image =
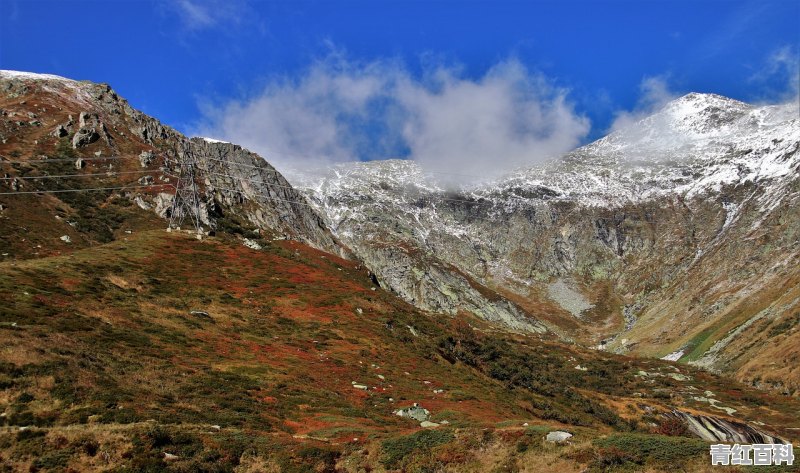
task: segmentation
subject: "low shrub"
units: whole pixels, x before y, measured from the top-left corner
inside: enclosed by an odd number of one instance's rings
[[[594,444],[602,449],[616,449],[627,454],[625,458],[629,458],[638,463],[649,461],[665,463],[685,460],[707,454],[710,446],[705,441],[691,438],[644,434],[618,434],[595,440]]]
[[[428,453],[432,448],[449,443],[454,439],[453,433],[446,430],[424,430],[404,437],[389,439],[385,440],[382,444],[383,455],[382,462],[387,468],[391,469],[398,468],[401,464],[403,460],[413,454]]]

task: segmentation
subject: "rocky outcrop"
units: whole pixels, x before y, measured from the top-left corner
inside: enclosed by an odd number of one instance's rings
[[[317,248],[336,254],[345,255],[345,251],[328,230],[323,220],[310,205],[303,194],[299,192],[273,167],[259,156],[237,145],[223,142],[214,142],[201,138],[192,138],[188,144],[187,151],[192,153],[198,164],[198,176],[203,179],[207,201],[217,203],[219,209],[239,215],[257,227],[270,230],[278,236],[297,239]]]
[[[139,156],[139,161],[142,168],[146,168],[152,164],[155,158],[154,153],[150,151],[142,151]]]
[[[686,423],[690,432],[698,437],[711,442],[721,442],[747,444],[782,444],[787,443],[783,439],[765,432],[755,427],[739,422],[703,415],[698,415],[676,410],[671,414]]]
[[[82,128],[77,131],[73,137],[72,142],[72,148],[79,148],[84,147],[100,139],[100,135],[95,128]]]

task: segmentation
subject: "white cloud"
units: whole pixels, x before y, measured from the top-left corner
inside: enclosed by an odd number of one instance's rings
[[[618,111],[610,128],[611,133],[630,126],[663,108],[667,103],[677,98],[678,94],[670,90],[665,76],[653,76],[651,77],[645,77],[640,84],[640,96],[634,109],[630,111]]]
[[[250,6],[249,0],[162,0],[161,11],[176,16],[183,32],[196,33],[208,30],[222,31],[233,34],[241,34],[244,26],[250,29],[263,30],[262,21],[259,14]]]
[[[782,102],[797,101],[800,94],[800,49],[786,45],[773,51],[767,58],[759,70],[750,77],[750,81],[762,84],[765,89],[764,93],[769,100]]]
[[[202,29],[211,26],[216,22],[206,5],[199,2],[188,0],[177,0],[174,4],[176,11],[184,25],[188,28],[192,30]]]
[[[576,113],[565,91],[540,74],[529,71],[517,61],[511,60],[498,64],[478,78],[467,78],[456,68],[439,65],[426,67],[420,78],[412,74],[403,65],[389,61],[357,63],[334,56],[314,64],[300,77],[274,79],[253,98],[203,107],[205,123],[196,130],[200,134],[237,142],[259,153],[278,166],[304,167],[334,162],[391,157],[399,152],[433,170],[490,177],[519,166],[529,165],[572,149],[587,135],[590,125],[587,118]]]

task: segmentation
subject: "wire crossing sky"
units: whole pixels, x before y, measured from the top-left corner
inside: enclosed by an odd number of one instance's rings
[[[773,103],[796,100],[799,80],[800,1],[680,1],[420,2],[188,0],[46,1],[0,0],[0,67],[110,83],[132,105],[189,135],[197,134],[239,143],[279,164],[299,166],[342,161],[404,157],[452,171],[462,163],[487,162],[507,168],[535,162],[582,145],[661,107],[665,102],[689,92],[712,92],[748,102]]]

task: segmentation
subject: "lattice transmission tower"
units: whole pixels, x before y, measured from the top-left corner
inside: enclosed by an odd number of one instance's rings
[[[175,186],[175,194],[170,211],[168,230],[175,229],[179,229],[184,220],[188,217],[197,232],[198,236],[203,233],[201,218],[200,201],[198,189],[195,180],[195,176],[197,168],[197,163],[193,152],[188,148],[176,150],[176,163],[178,166],[177,182]]]

